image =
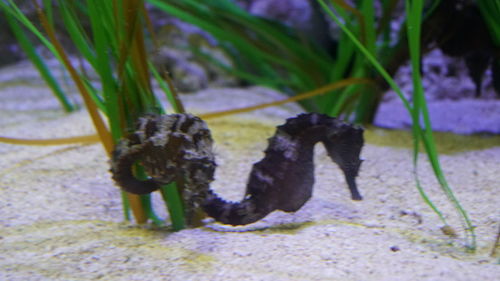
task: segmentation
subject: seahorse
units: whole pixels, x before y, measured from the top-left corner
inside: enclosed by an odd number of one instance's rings
[[[209,184],[213,181],[216,167],[213,150],[213,141],[209,130],[205,122],[196,116],[189,114],[179,114],[161,115],[149,114],[139,119],[133,132],[117,144],[112,154],[111,165],[112,179],[125,191],[139,195],[148,194],[159,189],[161,186],[175,181],[181,188],[182,196],[185,206],[185,211],[188,225],[191,225],[191,221],[195,211],[200,208],[209,188]],[[143,180],[137,179],[133,172],[133,165],[139,161],[149,179]]]
[[[278,126],[274,135],[270,139],[263,159],[253,165],[248,181],[244,198],[239,202],[229,202],[221,198],[209,186],[213,180],[216,167],[213,150],[213,141],[209,130],[205,122],[192,114],[151,115],[141,118],[138,123],[137,130],[117,145],[111,161],[111,172],[116,183],[126,191],[137,194],[146,194],[157,190],[161,185],[174,181],[180,182],[183,187],[183,197],[186,204],[186,218],[192,215],[195,209],[202,208],[207,215],[224,224],[243,225],[256,222],[276,210],[294,212],[301,208],[311,197],[314,183],[314,146],[319,142],[323,143],[329,156],[343,171],[352,199],[362,200],[355,181],[362,161],[359,157],[364,142],[362,128],[348,124],[336,118],[316,113],[305,113],[286,120],[285,124]],[[144,181],[139,180],[132,174],[132,165],[139,160],[150,178]]]

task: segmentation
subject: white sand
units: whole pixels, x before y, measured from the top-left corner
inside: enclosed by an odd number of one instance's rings
[[[340,171],[325,155],[321,147],[316,150],[316,181],[313,198],[300,210],[293,214],[277,212],[254,224],[236,228],[210,223],[203,227],[172,232],[168,228],[142,227],[123,221],[119,192],[110,179],[105,153],[99,144],[47,147],[0,144],[0,280],[328,280],[500,280],[500,259],[489,256],[500,221],[499,202],[500,146],[443,155],[441,160],[449,182],[476,225],[478,247],[476,255],[463,252],[463,232],[452,208],[440,191],[427,164],[422,161],[421,180],[432,199],[443,211],[460,236],[455,239],[444,235],[439,228],[443,225],[436,216],[423,202],[416,190],[412,173],[411,153],[409,149],[367,143],[362,154],[364,161],[358,182],[364,201],[352,202]],[[234,117],[210,120],[209,124],[214,134],[219,167],[214,189],[228,199],[239,200],[244,192],[246,178],[252,163],[260,159],[268,137],[273,133],[275,125],[282,123],[285,117],[294,115],[300,110],[295,106],[287,106]],[[0,135],[30,138],[51,138],[92,133],[93,129],[86,112],[63,114],[48,90],[36,83],[31,85],[0,85]],[[187,105],[196,112],[208,112],[223,106],[227,108],[279,98],[262,90],[252,89],[253,93],[241,90],[213,90],[185,97]],[[378,138],[389,132],[378,130],[367,131],[367,140]],[[155,194],[156,210],[165,217],[164,208]]]

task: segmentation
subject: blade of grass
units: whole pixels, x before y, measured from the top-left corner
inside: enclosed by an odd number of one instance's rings
[[[41,139],[32,139],[16,138],[6,137],[0,136],[0,142],[19,145],[43,145],[41,146],[50,145],[63,145],[83,143],[87,144],[90,143],[94,143],[99,141],[99,136],[95,135],[88,135],[72,137],[63,138]]]
[[[109,11],[105,9],[104,3],[99,4],[99,3],[93,0],[87,0],[88,13],[93,37],[94,48],[96,57],[95,68],[100,78],[102,90],[107,111],[107,116],[110,127],[113,140],[116,141],[122,136],[122,128],[125,126],[120,122],[119,103],[117,95],[117,83],[113,76],[113,72],[110,64],[111,64],[113,58],[110,58],[107,46],[114,45],[111,36],[107,36],[109,29],[107,21],[109,22],[110,18]]]
[[[139,223],[145,223],[149,219],[151,220],[153,224],[159,226],[163,225],[163,221],[155,214],[151,201],[151,194],[144,194],[146,195],[136,196],[139,198],[142,209],[145,215],[144,221],[138,222]],[[137,178],[141,180],[145,180],[148,178],[142,166],[137,164],[134,168],[134,173]]]
[[[90,44],[89,39],[80,23],[77,18],[76,13],[71,5],[70,6],[71,2],[64,1],[60,1],[60,8],[61,16],[70,37],[74,44],[80,52],[84,57],[86,61],[90,63],[93,68],[96,68],[95,55]]]
[[[167,202],[167,207],[171,217],[173,231],[174,229],[176,231],[185,228],[185,223],[183,211],[182,201],[178,191],[178,189],[175,183],[171,183],[162,187],[160,190],[162,196],[165,202]]]
[[[474,251],[476,247],[476,242],[475,231],[467,213],[463,208],[455,196],[448,184],[440,165],[428,111],[424,94],[420,72],[420,37],[421,17],[423,10],[423,3],[420,1],[412,1],[406,0],[406,10],[408,19],[407,24],[407,30],[412,68],[413,92],[413,127],[415,143],[414,144],[414,164],[415,174],[418,179],[418,153],[419,138],[417,136],[421,135],[424,146],[430,162],[442,190],[453,205],[458,214],[463,220],[465,232],[468,237],[466,246],[471,250]],[[420,117],[422,117],[425,125],[423,131],[420,127]],[[446,224],[443,216],[441,215],[442,220]]]
[[[500,1],[496,0],[492,1],[478,1],[476,2],[479,9],[483,18],[488,26],[494,42],[497,46],[500,46]]]
[[[126,221],[131,221],[131,219],[130,212],[132,208],[128,195],[128,193],[122,191],[120,193],[122,201],[122,203],[123,209],[122,207],[124,217]],[[141,215],[142,213],[138,214]],[[144,218],[141,219],[145,220]]]
[[[307,99],[315,96],[324,94],[340,88],[348,86],[353,84],[362,83],[369,84],[374,82],[370,79],[362,78],[349,78],[339,81],[335,82],[311,91],[304,93],[282,100],[246,107],[223,111],[208,113],[200,114],[200,118],[206,119],[228,115],[239,113],[247,112],[255,110],[279,105],[304,99]]]
[[[21,47],[30,60],[35,66],[38,70],[42,77],[55,95],[59,101],[66,112],[72,112],[75,108],[69,101],[59,85],[57,81],[51,73],[44,62],[40,57],[37,52],[32,42],[28,38],[18,23],[13,18],[9,13],[4,13],[6,19],[12,31],[19,43]]]
[[[333,3],[337,6],[342,8],[350,12],[356,17],[360,27],[360,40],[363,44],[365,43],[367,38],[366,35],[366,30],[365,32],[367,25],[366,26],[365,16],[361,12],[344,1],[342,0],[332,0],[332,4]],[[372,4],[371,7],[372,12],[374,11],[373,6]],[[374,27],[371,24],[367,26]],[[369,20],[368,18],[368,22],[372,22]]]
[[[158,217],[154,211],[151,200],[151,194],[148,194],[140,196],[142,206],[146,213],[148,219],[150,219],[154,225],[158,226],[162,226],[164,223],[164,221]]]

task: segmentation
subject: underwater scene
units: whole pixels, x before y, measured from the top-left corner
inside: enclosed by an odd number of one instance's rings
[[[500,280],[500,1],[442,0],[210,0],[0,0],[0,276],[0,280],[434,280]]]

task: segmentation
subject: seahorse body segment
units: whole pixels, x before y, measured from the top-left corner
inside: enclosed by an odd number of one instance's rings
[[[202,208],[210,216],[222,223],[234,225],[245,225],[259,220],[275,210],[294,212],[301,208],[311,196],[314,179],[313,149],[316,143],[322,142],[332,160],[339,165],[344,174],[353,200],[361,200],[355,180],[361,164],[359,157],[363,144],[363,129],[343,122],[335,118],[315,113],[306,113],[287,120],[285,124],[278,126],[275,135],[271,137],[263,159],[253,165],[248,181],[245,196],[241,202],[228,202],[221,198],[210,189],[209,185],[213,180],[216,166],[212,147],[213,141],[205,122],[195,116],[188,114],[177,114],[156,116],[152,115],[141,118],[136,131],[118,144],[113,155],[111,169],[114,181],[126,191],[137,194],[146,194],[158,189],[160,185],[175,180],[183,186],[183,197],[186,204],[186,218],[197,208]],[[144,181],[136,179],[132,172],[132,165],[139,160],[150,178]]]

